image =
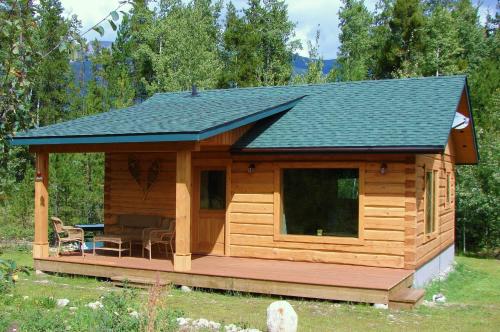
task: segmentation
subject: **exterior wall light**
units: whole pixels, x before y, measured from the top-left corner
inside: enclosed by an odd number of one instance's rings
[[[247,170],[249,174],[252,174],[255,170],[255,164],[252,163],[251,165],[250,163]]]
[[[385,175],[387,171],[388,166],[387,165],[386,163],[382,163],[380,169],[380,173],[381,175]]]

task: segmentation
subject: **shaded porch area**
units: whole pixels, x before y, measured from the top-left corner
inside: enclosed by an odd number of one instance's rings
[[[159,259],[150,260],[136,257],[121,257],[84,255],[86,256],[70,256],[35,258],[35,268],[44,271],[109,278],[119,277],[142,278],[153,281],[157,279],[179,285],[266,294],[332,300],[389,304],[412,285],[414,271],[410,270],[305,262],[300,262],[221,256],[193,256],[190,271],[175,271],[171,260]]]

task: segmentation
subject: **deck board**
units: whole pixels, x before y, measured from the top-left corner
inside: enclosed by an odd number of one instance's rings
[[[413,274],[413,270],[357,266],[336,264],[286,261],[246,258],[211,256],[193,256],[191,271],[183,272],[188,274],[246,279],[311,285],[330,286],[388,291]],[[85,255],[84,257],[78,256],[71,256],[51,257],[37,260],[72,263],[87,264],[95,266],[121,267],[131,269],[147,270],[169,272],[174,272],[172,262],[164,259],[154,259],[150,261],[148,259],[133,257],[125,257],[99,256]]]

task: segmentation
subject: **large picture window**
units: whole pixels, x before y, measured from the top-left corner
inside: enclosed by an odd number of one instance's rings
[[[359,169],[340,169],[336,168],[320,169],[297,169],[282,169],[282,185],[281,189],[282,205],[281,234],[346,237],[358,237],[359,231]]]

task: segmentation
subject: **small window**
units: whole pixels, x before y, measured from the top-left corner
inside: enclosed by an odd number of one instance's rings
[[[425,174],[425,233],[433,233],[435,229],[435,214],[436,200],[435,193],[436,189],[435,182],[435,171],[427,171]]]
[[[201,171],[200,178],[200,208],[203,209],[217,210],[221,210],[225,209],[226,203],[226,172],[222,170],[207,170],[205,171]]]
[[[446,202],[448,207],[450,206],[451,200],[451,176],[449,172],[447,173],[446,182]]]
[[[358,237],[359,219],[359,169],[335,169],[284,169],[282,175],[282,205],[281,234],[324,236]]]

